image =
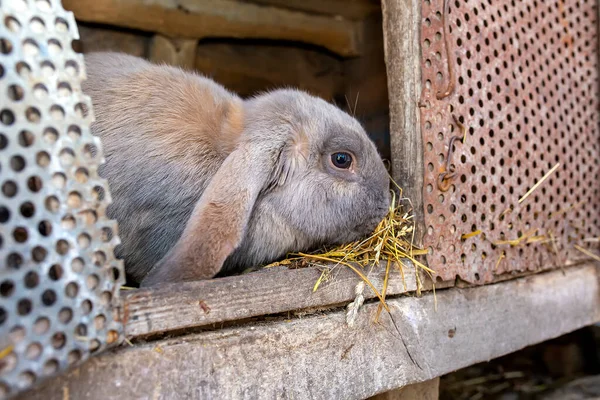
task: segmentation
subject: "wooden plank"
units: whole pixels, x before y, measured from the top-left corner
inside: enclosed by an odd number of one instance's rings
[[[345,18],[356,20],[360,20],[380,11],[381,7],[379,0],[291,0],[243,0],[245,1],[259,4],[268,5],[314,13],[336,16],[341,16]]]
[[[391,125],[390,129],[392,157],[392,170],[394,178],[404,190],[404,195],[411,200],[415,211],[416,231],[415,239],[420,246],[425,231],[423,215],[423,149],[418,104],[421,92],[420,61],[421,52],[419,38],[421,17],[419,0],[382,0],[384,43],[387,72]]]
[[[121,52],[139,57],[145,57],[150,39],[149,36],[127,32],[122,32],[117,30],[97,27],[93,26],[88,26],[78,23],[80,39],[75,50],[84,53],[108,51],[116,51]]]
[[[360,23],[343,19],[241,2],[233,0],[63,0],[64,9],[73,11],[77,19],[88,22],[102,23],[160,33],[167,36],[197,39],[215,37],[269,39],[297,41],[322,46],[337,54],[344,56],[358,56],[361,46]]]
[[[362,280],[347,267],[339,266],[332,272],[330,279],[321,283],[317,291],[313,292],[314,286],[321,275],[321,269],[311,267],[299,269],[280,268],[272,270],[205,281],[191,282],[125,292],[122,317],[126,324],[126,334],[130,337],[146,336],[166,332],[265,315],[281,313],[318,307],[327,307],[351,302],[355,297],[355,286]],[[413,268],[406,268],[404,283],[397,269],[392,270],[388,284],[388,295],[395,295],[416,290],[415,274]],[[368,273],[368,278],[380,292],[383,285],[385,270],[383,266]],[[375,294],[367,287],[364,293],[366,299],[374,298]]]
[[[271,44],[264,44],[236,42],[237,43],[201,43],[197,50],[195,68],[230,89],[243,96],[253,95],[260,91],[269,90],[286,86],[290,86],[299,88],[330,101],[343,93],[342,83],[343,79],[342,62],[336,57],[318,50]]]
[[[219,398],[362,399],[385,391],[435,378],[451,371],[513,352],[526,346],[558,336],[600,320],[600,288],[598,267],[588,265],[540,274],[503,283],[464,289],[450,289],[437,292],[437,312],[433,294],[427,294],[421,298],[403,297],[389,300],[391,314],[383,313],[379,324],[373,323],[378,304],[371,303],[362,307],[355,327],[349,328],[345,323],[345,311],[322,313],[306,317],[243,325],[118,349],[91,359],[82,366],[44,385],[35,392],[22,395],[23,399],[63,398],[65,392],[73,399],[88,400],[112,398],[159,399],[180,398]]]
[[[194,69],[198,43],[198,40],[192,39],[173,39],[160,35],[154,35],[150,45],[149,56],[149,60],[156,63],[165,63],[169,65],[176,66],[189,70]]]
[[[439,388],[440,378],[438,377],[430,380],[409,385],[398,389],[391,390],[368,398],[368,400],[439,400]]]

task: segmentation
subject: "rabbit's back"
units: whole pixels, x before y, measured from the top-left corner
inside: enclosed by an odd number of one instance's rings
[[[212,81],[176,68],[155,65],[141,59],[117,53],[94,53],[86,56],[86,69],[88,77],[83,86],[84,91],[91,96],[96,120],[92,125],[92,132],[101,138],[106,160],[99,173],[108,180],[113,199],[108,211],[110,217],[118,221],[123,245],[118,247],[118,256],[126,259],[127,273],[138,282],[146,273],[174,244],[181,234],[196,202],[223,161],[235,147],[243,125],[243,107],[240,99]]]

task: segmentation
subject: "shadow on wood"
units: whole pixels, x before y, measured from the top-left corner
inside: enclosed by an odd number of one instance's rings
[[[410,385],[379,394],[368,398],[367,400],[439,400],[439,386],[440,378],[434,378],[434,379]]]

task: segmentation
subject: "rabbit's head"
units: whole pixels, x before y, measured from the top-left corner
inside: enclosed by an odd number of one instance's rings
[[[195,208],[182,236],[174,248],[153,269],[142,285],[164,282],[214,277],[220,271],[231,271],[272,261],[292,251],[304,251],[328,244],[336,244],[356,240],[372,232],[387,212],[389,205],[389,180],[387,172],[375,146],[359,123],[351,116],[325,101],[296,90],[276,90],[245,101],[244,128],[236,148],[227,158],[209,184]]]

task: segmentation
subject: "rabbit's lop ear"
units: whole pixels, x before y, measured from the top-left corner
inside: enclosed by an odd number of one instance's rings
[[[237,148],[228,156],[211,181],[196,205],[180,239],[164,258],[158,262],[142,282],[142,286],[149,286],[162,283],[206,279],[212,278],[219,272],[228,256],[241,244],[255,202],[260,192],[266,187],[277,182],[279,175],[286,169],[278,165],[281,153],[270,146],[262,146],[258,143],[240,143]]]

